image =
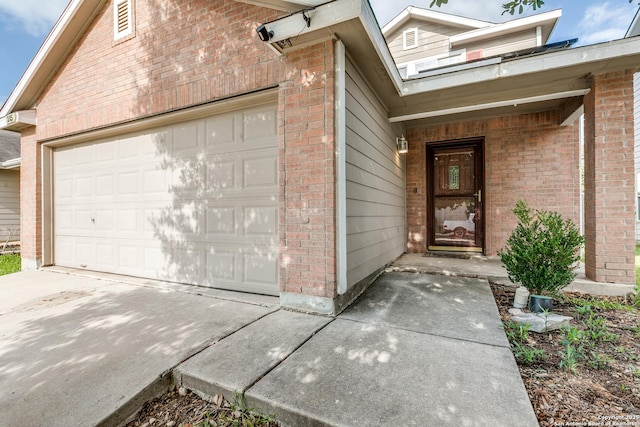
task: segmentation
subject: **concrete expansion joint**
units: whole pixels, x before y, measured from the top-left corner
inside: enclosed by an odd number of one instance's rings
[[[292,351],[281,360],[273,366],[266,370],[262,375],[257,378],[245,388],[242,392],[243,394],[251,389],[263,378],[275,369],[281,365],[288,359],[297,351],[310,340],[318,333],[324,329],[330,324],[336,320],[336,317],[332,318],[326,323],[317,329],[313,332],[304,340],[299,343],[299,345],[295,346]]]
[[[418,334],[421,335],[429,336],[447,339],[455,341],[460,341],[492,347],[501,348],[509,348],[509,345],[505,345],[487,342],[479,340],[474,340],[462,337],[454,337],[449,335],[443,334],[439,334],[402,327],[392,325],[388,324],[381,324],[377,326],[382,326],[386,328]],[[367,325],[373,325],[371,322],[354,319],[340,319],[346,321]],[[506,333],[505,336],[506,339]]]

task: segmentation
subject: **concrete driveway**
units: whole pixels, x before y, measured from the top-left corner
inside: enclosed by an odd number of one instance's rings
[[[256,305],[144,286],[45,271],[28,271],[0,277],[0,415],[0,426],[87,426],[118,422],[116,414],[134,410],[169,379],[166,375],[180,363],[215,342],[277,309],[277,299],[272,299],[275,304]]]
[[[503,330],[487,280],[390,271],[379,278],[356,303],[336,318],[295,313],[279,309],[277,298],[256,296],[114,276],[88,277],[49,271],[32,271],[0,276],[0,425],[101,426],[118,425],[150,398],[161,393],[173,382],[206,394],[222,393],[231,401],[236,393],[243,393],[250,407],[258,408],[290,426],[435,425],[444,426],[537,426],[537,422]]]

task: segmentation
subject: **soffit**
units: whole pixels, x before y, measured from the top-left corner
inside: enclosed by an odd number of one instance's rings
[[[320,22],[319,15],[311,15],[312,25],[293,37],[286,37],[287,22],[298,31],[303,18],[294,15],[282,20],[278,25],[269,27],[275,29],[273,45],[284,54],[328,36],[342,40],[353,61],[387,107],[390,119],[428,112],[432,117],[402,121],[407,127],[467,119],[484,118],[499,114],[511,114],[568,108],[590,89],[590,74],[638,68],[640,64],[640,38],[626,39],[595,45],[537,54],[509,59],[501,58],[497,62],[472,64],[470,68],[453,72],[442,69],[442,74],[404,81],[399,76],[380,31],[366,1],[354,0],[339,0],[316,9],[318,14],[324,14],[324,23]],[[476,112],[465,110],[478,105]],[[283,40],[288,44],[284,47],[278,46]],[[492,105],[500,105],[494,108],[485,108]]]
[[[297,11],[305,8],[314,7],[327,2],[327,0],[255,0],[234,0],[242,3],[246,3],[251,4],[262,7],[285,11]]]

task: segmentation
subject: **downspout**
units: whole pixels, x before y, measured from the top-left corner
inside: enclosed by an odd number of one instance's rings
[[[335,107],[336,151],[335,155],[336,167],[336,233],[335,237],[336,245],[336,271],[337,291],[339,295],[345,294],[348,286],[347,279],[347,265],[346,224],[347,220],[346,211],[346,107],[345,103],[346,97],[346,54],[344,45],[339,39],[335,45]]]

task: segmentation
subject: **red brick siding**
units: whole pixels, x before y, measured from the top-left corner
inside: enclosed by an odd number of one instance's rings
[[[136,1],[136,35],[120,43],[113,42],[112,3],[108,2],[89,27],[39,100],[37,136],[40,141],[139,118],[270,87],[279,86],[280,182],[280,232],[281,254],[280,290],[330,298],[336,296],[335,259],[334,44],[329,40],[292,52],[286,57],[277,55],[263,42],[258,39],[255,29],[259,24],[274,19],[283,13],[229,0],[172,0],[165,2]],[[34,164],[41,162],[37,159],[23,159],[23,173],[29,176],[35,173]],[[34,221],[25,224],[25,236],[40,232],[42,226]],[[28,197],[40,202],[40,194],[31,189]],[[34,251],[41,255],[41,247],[34,241]]]
[[[485,211],[485,249],[487,254],[494,255],[504,244],[516,223],[515,217],[511,211],[517,200],[522,198],[533,207],[556,210],[579,224],[579,162],[578,125],[567,127],[558,126],[560,119],[559,113],[553,112],[538,113],[501,117],[487,120],[463,122],[408,130],[407,135],[410,145],[407,160],[407,201],[408,251],[413,252],[425,252],[427,227],[426,184],[426,144],[465,138],[484,137],[485,179],[484,207]]]
[[[255,28],[261,23],[275,19],[279,14],[275,11],[229,0],[173,0],[164,2],[136,1],[136,36],[118,44],[113,40],[112,2],[108,1],[77,44],[39,101],[37,135],[40,140],[129,120],[144,116],[193,105],[278,84],[284,79],[284,62],[264,43],[259,40]]]
[[[290,53],[287,59],[287,80],[282,86],[280,97],[281,136],[285,137],[280,154],[281,203],[280,207],[281,291],[326,297],[336,297],[335,219],[334,66],[334,41],[328,41]]]
[[[634,265],[635,261],[634,172],[633,152],[634,147],[633,86],[633,71],[623,71],[593,76],[591,92],[585,96],[585,243],[586,254],[585,265],[587,277],[600,282],[635,283]]]
[[[42,187],[41,178],[41,158],[40,147],[36,140],[35,128],[29,128],[22,131],[21,144],[21,161],[20,184],[21,193],[20,202],[21,251],[21,257],[25,260],[29,260],[40,264],[42,260],[42,204],[41,191]]]

